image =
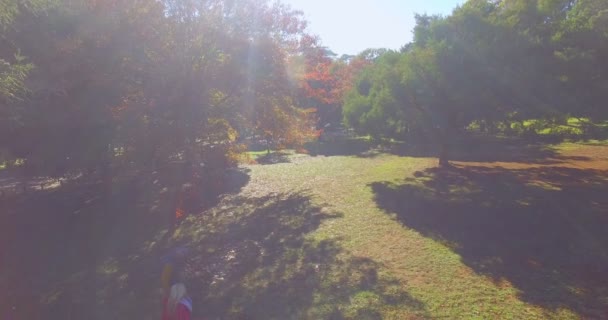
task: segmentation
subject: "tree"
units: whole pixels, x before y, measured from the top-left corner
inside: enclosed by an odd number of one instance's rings
[[[318,38],[311,38],[303,44],[301,50],[303,54],[293,57],[290,62],[298,87],[297,94],[298,105],[303,108],[317,110],[320,126],[324,128],[328,126],[337,127],[341,121],[342,102],[347,91],[353,86],[355,76],[375,57],[364,53],[354,56],[344,55],[336,60],[336,54],[320,44]]]
[[[440,147],[440,165],[448,165],[450,143],[465,133],[465,128],[474,120],[492,125],[516,115],[523,118],[540,117],[551,117],[561,113],[570,112],[589,115],[588,109],[580,108],[573,103],[573,97],[581,97],[573,88],[566,90],[564,83],[568,76],[558,71],[568,67],[560,63],[560,45],[553,36],[563,20],[573,16],[564,12],[578,7],[569,2],[557,1],[539,3],[527,1],[488,1],[480,0],[468,2],[447,17],[416,15],[417,24],[414,30],[414,41],[399,52],[388,52],[381,55],[370,69],[364,72],[345,100],[344,117],[346,122],[360,132],[380,137],[395,137],[415,140],[422,135],[432,138]],[[603,92],[600,88],[592,86],[584,92]],[[589,109],[598,110],[596,105]]]
[[[28,94],[21,99],[3,100],[0,119],[4,125],[0,130],[1,147],[9,151],[11,158],[25,159],[26,166],[37,174],[63,175],[68,172],[110,171],[108,167],[139,170],[161,166],[173,160],[193,164],[204,158],[208,147],[221,145],[227,162],[219,167],[230,165],[229,156],[238,149],[235,142],[238,132],[257,127],[259,114],[264,114],[268,101],[291,101],[291,90],[286,72],[287,57],[296,54],[304,35],[305,24],[300,13],[280,4],[259,0],[224,1],[172,0],[85,0],[69,1],[65,0],[41,15],[25,10],[19,15],[11,14],[10,27],[2,31],[2,49],[14,44],[33,65],[20,64],[24,69],[0,70],[18,81],[10,82],[27,86]],[[290,102],[270,105],[281,114],[288,116],[291,124],[303,119]],[[9,86],[2,86],[7,91],[16,92]],[[305,128],[292,124],[291,128]]]
[[[24,83],[29,73],[33,68],[33,64],[27,61],[27,58],[22,55],[19,48],[13,42],[7,41],[3,41],[3,46],[0,50],[0,120],[2,120],[0,127],[6,128],[12,125],[8,120],[14,117],[14,110],[8,107],[10,104],[23,99],[27,91]],[[0,2],[0,30],[3,34],[12,28],[15,20],[21,13],[28,14],[36,14],[46,10],[51,6],[52,2],[45,0],[25,0],[20,2],[14,1],[4,1]]]
[[[608,27],[608,3],[604,1],[592,0],[583,0],[579,1],[557,1],[556,8],[551,11],[559,13],[559,19],[555,19],[551,40],[551,44],[555,49],[554,55],[557,59],[556,72],[560,85],[560,91],[568,93],[567,104],[562,105],[563,111],[578,117],[588,117],[595,120],[604,120],[608,115],[608,109],[605,105],[608,92],[608,65],[604,59],[608,54],[608,35],[606,31]]]

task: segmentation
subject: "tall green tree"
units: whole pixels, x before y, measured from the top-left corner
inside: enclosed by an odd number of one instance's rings
[[[471,0],[446,17],[417,15],[413,42],[403,47],[400,53],[390,52],[383,55],[359,78],[358,83],[345,100],[344,120],[360,132],[382,137],[398,137],[413,140],[422,135],[435,141],[440,147],[440,163],[447,166],[451,141],[465,133],[465,127],[475,121],[491,126],[505,120],[562,116],[570,114],[587,117],[601,117],[603,108],[598,102],[606,91],[602,72],[603,64],[596,59],[607,43],[604,34],[605,3],[593,1],[537,1],[509,0],[499,1]],[[585,75],[593,76],[584,80]]]

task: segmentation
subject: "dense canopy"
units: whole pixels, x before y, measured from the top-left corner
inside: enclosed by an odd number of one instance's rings
[[[363,72],[356,85],[346,98],[344,108],[344,121],[362,134],[415,141],[421,136],[433,139],[445,149],[450,141],[462,134],[469,125],[476,122],[486,129],[495,128],[505,122],[536,118],[563,119],[572,116],[594,120],[604,120],[608,114],[605,104],[608,85],[608,77],[601,59],[606,53],[606,15],[608,4],[604,1],[585,0],[575,1],[534,1],[512,0],[496,1],[470,0],[447,17],[418,15],[413,42],[404,46],[400,52],[388,52],[380,57],[374,65]]]

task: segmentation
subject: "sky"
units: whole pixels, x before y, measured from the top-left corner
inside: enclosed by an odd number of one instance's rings
[[[412,30],[415,25],[414,13],[442,14],[447,15],[458,5],[464,3],[464,0],[281,0],[282,3],[290,4],[292,8],[303,11],[306,19],[309,23],[309,31],[320,36],[323,44],[336,53],[340,54],[356,54],[368,48],[379,48],[398,49],[412,40]]]

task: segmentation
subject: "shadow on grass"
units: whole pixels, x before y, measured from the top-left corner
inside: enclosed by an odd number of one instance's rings
[[[378,274],[379,265],[373,261],[349,256],[334,239],[317,241],[309,236],[323,221],[337,218],[341,215],[315,206],[306,194],[277,194],[260,197],[227,194],[218,205],[202,214],[189,216],[174,229],[169,227],[174,209],[170,194],[163,185],[163,176],[160,183],[143,186],[137,183],[117,184],[108,198],[100,199],[98,187],[78,190],[68,188],[46,193],[32,193],[29,199],[11,208],[11,212],[0,215],[0,268],[0,317],[11,316],[16,319],[154,319],[160,316],[160,287],[161,257],[167,250],[184,244],[191,249],[185,269],[177,274],[186,283],[194,300],[195,315],[199,317],[229,319],[285,319],[304,318],[327,319],[380,319],[383,308],[406,306],[415,314],[425,314],[424,306],[405,292],[398,281]],[[240,190],[240,182],[248,181],[238,174],[233,191]]]
[[[320,141],[309,143],[305,146],[311,156],[356,156],[364,154],[374,147],[374,143],[368,140],[351,138],[341,138],[331,141]]]
[[[562,155],[546,140],[519,138],[504,138],[484,136],[470,136],[453,141],[449,149],[449,157],[451,161],[470,162],[519,162],[545,164],[553,164],[562,163],[569,160],[585,161],[590,159],[585,157],[567,156]],[[362,139],[343,139],[329,142],[317,142],[306,145],[311,155],[336,156],[355,156],[365,158],[370,158],[385,153],[401,156],[416,157],[436,157],[440,154],[438,144],[430,141],[424,142],[391,142],[385,141],[381,143]]]
[[[13,309],[15,319],[71,319],[98,318],[107,305],[107,297],[112,287],[123,288],[131,281],[126,270],[131,262],[138,261],[145,251],[141,249],[148,237],[152,238],[169,221],[160,215],[152,214],[147,215],[138,208],[138,192],[127,185],[115,186],[111,196],[104,198],[99,195],[103,193],[101,185],[92,185],[85,188],[63,188],[55,192],[35,193],[26,196],[26,200],[11,207],[10,212],[2,217],[2,232],[7,244],[3,251],[3,272],[2,287],[0,309]],[[107,316],[116,317],[115,312],[109,311]],[[163,210],[168,217],[169,208]]]
[[[254,160],[259,164],[266,165],[282,163],[289,163],[291,162],[289,156],[291,155],[288,153],[279,151],[275,151],[258,157]]]
[[[159,172],[151,175],[116,180],[109,192],[100,183],[84,184],[69,184],[55,190],[32,192],[0,203],[0,309],[0,318],[4,319],[7,312],[15,319],[128,319],[155,318],[159,313],[159,286],[160,258],[167,244],[164,240],[171,237],[175,214],[176,180],[170,172]],[[249,180],[248,171],[232,170],[226,174],[221,190],[204,190],[217,198],[238,192]]]
[[[451,144],[449,148],[449,158],[451,161],[468,162],[515,162],[545,164],[556,164],[571,160],[584,161],[590,160],[589,158],[583,157],[561,155],[553,146],[545,141],[540,141],[536,139],[514,138],[505,138],[481,136],[472,136],[465,139],[459,139]],[[428,144],[394,143],[388,147],[386,152],[400,156],[423,157],[438,157],[439,151],[436,144]]]
[[[338,218],[342,215],[313,205],[307,194],[291,194],[277,194],[256,198],[237,197],[215,210],[214,214],[185,227],[176,243],[190,245],[194,250],[187,265],[184,278],[190,287],[192,296],[201,316],[225,319],[381,319],[381,310],[389,306],[407,306],[413,313],[424,314],[424,306],[404,291],[398,281],[378,274],[379,265],[372,260],[348,256],[335,240],[316,241],[309,236],[324,221]]]
[[[404,225],[445,244],[460,255],[464,263],[480,274],[488,275],[498,281],[505,279],[518,289],[522,300],[551,309],[566,308],[588,318],[602,318],[608,313],[608,277],[604,274],[608,268],[608,214],[608,171],[584,170],[554,167],[511,170],[503,168],[461,167],[448,170],[430,169],[400,183],[379,182],[371,184],[378,206],[397,217]]]

